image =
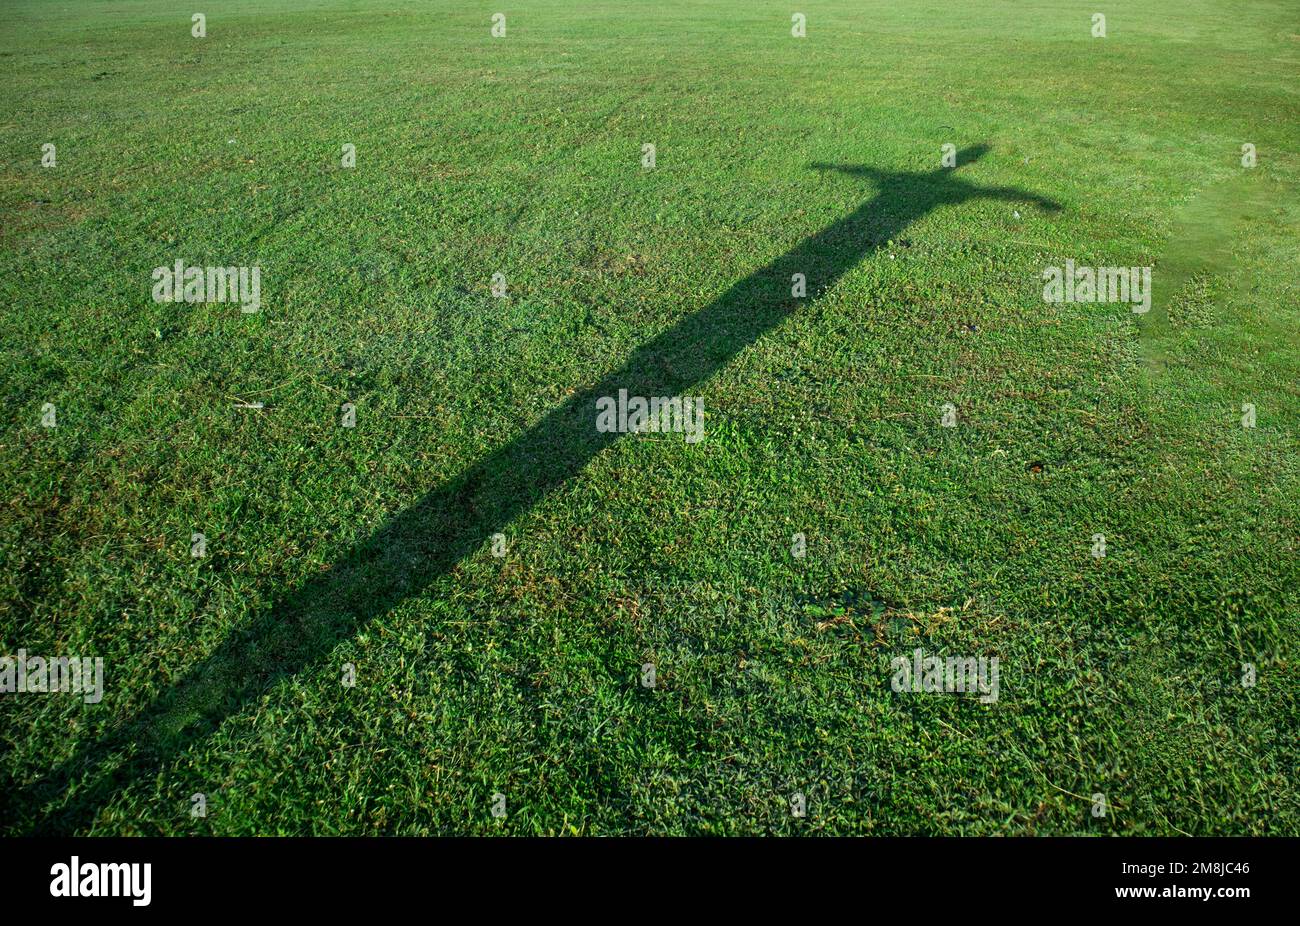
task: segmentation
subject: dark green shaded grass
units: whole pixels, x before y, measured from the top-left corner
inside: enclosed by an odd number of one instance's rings
[[[1110,17],[1107,40],[1088,39],[1089,9],[989,2],[955,11],[950,4],[818,4],[805,41],[790,40],[788,8],[529,4],[496,42],[483,9],[356,3],[235,4],[196,42],[183,16],[152,3],[73,10],[33,3],[4,12],[3,347],[5,514],[0,519],[2,649],[104,655],[109,693],[97,708],[54,697],[1,698],[6,829],[144,833],[797,833],[1296,833],[1297,291],[1294,28],[1283,4],[1143,3]],[[504,561],[480,546],[407,594],[394,591],[440,549],[416,521],[317,597],[312,627],[267,633],[297,595],[436,487],[453,482],[736,285],[878,195],[870,180],[810,169],[818,161],[924,174],[944,141],[991,148],[961,179],[1056,199],[1062,213],[982,199],[926,211],[809,300],[697,385],[709,415],[704,443],[642,437],[615,442],[509,522]],[[1269,203],[1226,231],[1231,259],[1197,271],[1169,302],[1161,370],[1151,371],[1137,319],[1122,306],[1043,304],[1039,272],[1060,261],[1161,267],[1195,201],[1238,176],[1240,143],[1256,143]],[[995,653],[1003,662],[999,703],[892,693],[889,658],[919,646],[940,654]],[[261,264],[264,312],[149,301],[149,271],[180,256],[192,264]],[[148,736],[121,741],[114,732],[200,670],[245,683],[161,712]],[[191,530],[209,535],[209,558],[188,558]],[[59,168],[39,168],[40,143],[59,144]],[[341,143],[358,145],[357,169],[336,168]],[[337,427],[341,402],[358,404],[358,428]],[[37,426],[43,401],[59,405],[58,429]],[[959,429],[938,427],[943,402],[959,407]],[[638,165],[643,141],[659,146],[655,172]],[[209,817],[189,818],[192,793],[209,795]],[[488,292],[496,270],[511,281],[504,304]],[[1242,401],[1260,409],[1255,431],[1238,425]],[[789,816],[791,792],[809,795],[807,818]],[[507,819],[490,818],[492,792],[508,795]],[[1258,686],[1240,687],[1242,661],[1258,664]],[[808,534],[808,557],[789,556],[793,532]],[[1107,534],[1107,558],[1089,556],[1092,533]],[[638,684],[644,662],[658,666],[656,690]],[[345,662],[358,666],[357,688],[338,684]],[[1094,792],[1107,794],[1109,816],[1091,816]],[[830,259],[861,241],[827,242]],[[35,785],[61,767],[58,790]]]

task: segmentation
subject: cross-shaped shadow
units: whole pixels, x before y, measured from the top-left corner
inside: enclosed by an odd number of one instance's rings
[[[878,198],[866,205],[873,209],[894,199],[919,194],[925,197],[927,212],[940,205],[955,205],[975,198],[992,199],[1033,204],[1048,211],[1059,211],[1061,207],[1055,201],[1013,188],[977,186],[954,176],[950,168],[940,168],[926,174],[884,171],[862,165],[842,165],[817,162],[811,165],[814,169],[832,171],[870,180],[878,189]],[[963,166],[979,159],[988,151],[988,145],[976,145],[957,154],[956,165]],[[934,187],[922,193],[926,185]]]
[[[11,807],[0,820],[39,820],[19,830],[64,833],[80,832],[125,783],[155,776],[165,763],[281,680],[316,662],[341,642],[445,573],[557,487],[578,475],[588,462],[621,435],[596,431],[596,401],[624,389],[636,397],[689,395],[744,348],[781,323],[801,302],[810,301],[887,241],[898,238],[910,224],[938,207],[984,198],[1033,203],[1053,211],[1060,207],[1050,200],[1006,187],[982,188],[957,178],[950,168],[924,173],[887,172],[865,167],[814,164],[814,168],[838,171],[873,182],[876,196],[737,283],[713,301],[635,351],[622,366],[578,392],[533,427],[448,482],[431,490],[342,557],[328,570],[292,592],[231,636],[210,656],[134,716],[97,741],[79,747],[74,755],[36,782],[3,788]],[[958,168],[978,160],[988,149],[983,144],[958,153]],[[793,275],[807,278],[808,301],[791,297]]]

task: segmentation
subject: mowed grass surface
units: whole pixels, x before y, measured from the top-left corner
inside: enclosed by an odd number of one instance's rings
[[[1092,5],[1052,2],[573,3],[235,2],[207,8],[207,39],[190,37],[190,8],[147,0],[119,3],[8,2],[0,13],[0,281],[1,651],[104,656],[108,692],[95,707],[66,694],[0,696],[3,830],[107,833],[1246,834],[1300,833],[1298,723],[1300,197],[1300,39],[1293,4],[1155,0],[1110,5],[1106,39],[1090,37]],[[706,440],[634,435],[582,457],[547,415],[635,359],[704,397]],[[1044,305],[1040,272],[1069,258],[1086,265],[1152,266],[1163,325],[1147,328],[1122,305]],[[914,650],[1000,657],[999,702],[892,692],[889,661]],[[151,271],[176,261],[262,267],[264,308],[151,302]],[[793,309],[694,377],[689,345],[656,352],[710,305],[741,321],[752,312]],[[797,305],[766,267],[879,195],[862,220],[815,250],[844,273]],[[951,176],[1057,201],[1057,212],[1001,198],[941,202],[943,143],[989,151]],[[890,188],[813,163],[923,175]],[[571,478],[529,481],[568,453],[583,463]],[[476,489],[483,459],[510,470]],[[1260,166],[1244,177],[1240,148],[1256,144]],[[190,558],[190,532],[207,534],[208,557]],[[808,38],[789,36],[793,10],[807,13]],[[507,534],[507,556],[493,558],[488,533]],[[1198,266],[1208,220],[1219,247]],[[356,144],[356,169],[339,169],[342,144]],[[57,406],[58,428],[39,426],[43,402]],[[509,298],[491,298],[494,272],[507,275]],[[39,166],[44,142],[57,144],[57,168]],[[1241,403],[1257,405],[1257,428],[1241,427]],[[657,169],[640,167],[644,142],[657,145]],[[351,401],[358,426],[339,427],[340,404]],[[491,817],[492,793],[507,795],[507,817]],[[507,13],[507,37],[489,35],[496,11]],[[790,815],[792,793],[807,795],[807,817]],[[469,472],[466,494],[435,495]],[[949,401],[960,425],[939,427]]]

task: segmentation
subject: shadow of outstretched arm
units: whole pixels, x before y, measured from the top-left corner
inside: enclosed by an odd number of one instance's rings
[[[1027,203],[1038,207],[1049,212],[1059,212],[1062,207],[1057,201],[1013,188],[1003,187],[976,187],[973,196],[1008,201]]]

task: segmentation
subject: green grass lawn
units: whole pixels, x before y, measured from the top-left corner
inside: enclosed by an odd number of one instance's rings
[[[0,829],[8,833],[321,834],[1299,834],[1300,758],[1300,15],[1288,0],[1135,0],[1128,2],[873,0],[437,3],[396,0],[242,0],[219,3],[9,1],[0,10],[0,399],[0,652],[103,657],[103,702],[68,694],[0,694]],[[1042,270],[1065,262],[1154,268],[1151,314],[1113,303],[1045,303]],[[702,397],[705,436],[597,433],[594,400],[617,392]],[[915,652],[999,657],[998,700],[892,689],[891,659]],[[152,270],[180,259],[193,266],[260,266],[263,306],[152,301]],[[792,13],[807,14],[807,38],[791,36]],[[942,145],[960,149],[955,170],[940,166]],[[806,274],[808,296],[791,297],[792,274]]]

